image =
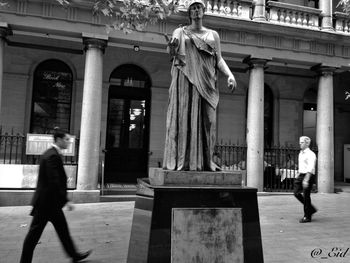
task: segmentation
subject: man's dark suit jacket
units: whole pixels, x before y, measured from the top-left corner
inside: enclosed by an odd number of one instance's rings
[[[68,202],[67,195],[67,177],[64,168],[62,159],[57,150],[53,147],[45,152],[41,157],[40,162],[38,178],[36,190],[33,197],[32,202],[33,209],[31,215],[33,215],[35,211],[42,213],[49,213],[50,211],[54,211],[58,209],[62,209],[64,205]]]

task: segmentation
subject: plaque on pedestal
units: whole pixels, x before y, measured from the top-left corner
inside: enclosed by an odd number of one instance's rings
[[[253,188],[243,187],[240,185],[215,185],[209,184],[205,185],[193,184],[194,185],[175,184],[151,185],[149,179],[138,179],[137,198],[135,204],[128,254],[127,263],[171,263],[172,249],[171,243],[173,236],[172,234],[173,210],[180,209],[212,209],[209,211],[223,211],[226,209],[240,209],[241,213],[242,240],[243,254],[241,259],[246,263],[263,263],[263,257],[259,217],[257,198],[257,189]],[[228,240],[225,236],[225,242],[229,242],[233,236],[229,235]],[[236,237],[239,245],[239,235]],[[189,177],[193,172],[188,172]],[[211,226],[207,225],[209,231]],[[202,261],[193,261],[195,263]],[[227,261],[231,263],[236,261]],[[239,248],[238,244],[235,248]]]
[[[171,244],[171,263],[177,263],[192,262],[211,263],[215,262],[244,263],[243,251],[242,220],[241,208],[173,208],[172,213]]]

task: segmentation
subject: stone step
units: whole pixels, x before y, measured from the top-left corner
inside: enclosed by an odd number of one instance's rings
[[[136,187],[134,188],[107,188],[103,190],[103,195],[135,195],[136,193]],[[101,193],[101,190],[100,191]]]
[[[136,199],[136,195],[106,195],[104,196],[100,196],[100,202],[120,202],[135,201]]]

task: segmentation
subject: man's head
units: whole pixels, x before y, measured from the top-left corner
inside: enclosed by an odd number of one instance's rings
[[[54,143],[61,149],[67,149],[69,141],[69,135],[64,131],[57,127],[56,128],[55,126],[53,135],[54,139]]]
[[[310,146],[311,140],[309,137],[305,136],[301,136],[299,140],[300,149],[303,150],[304,150]]]

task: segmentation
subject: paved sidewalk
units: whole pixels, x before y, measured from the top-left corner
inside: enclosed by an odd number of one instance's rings
[[[332,248],[339,248],[344,252],[350,245],[350,192],[341,192],[337,194],[312,194],[314,205],[320,210],[315,215],[312,223],[304,224],[297,223],[302,214],[302,207],[292,195],[267,195],[258,197],[264,256],[265,263],[285,262],[290,263],[312,263],[316,262],[333,263],[343,263],[350,262],[350,249],[344,257],[335,257],[336,253],[332,252]],[[84,262],[97,263],[125,263],[126,261],[132,218],[134,202],[121,202],[117,203],[107,203],[77,204],[75,210],[66,214],[72,235],[78,248],[82,250],[93,249],[93,254]],[[19,261],[23,240],[28,230],[31,218],[28,214],[30,210],[29,206],[16,207],[0,207],[0,263],[15,263]],[[33,263],[66,263],[70,262],[63,250],[51,224],[48,224],[40,241],[35,251]],[[322,255],[311,257],[312,250],[320,251],[322,248]],[[321,260],[321,256],[328,257]]]

